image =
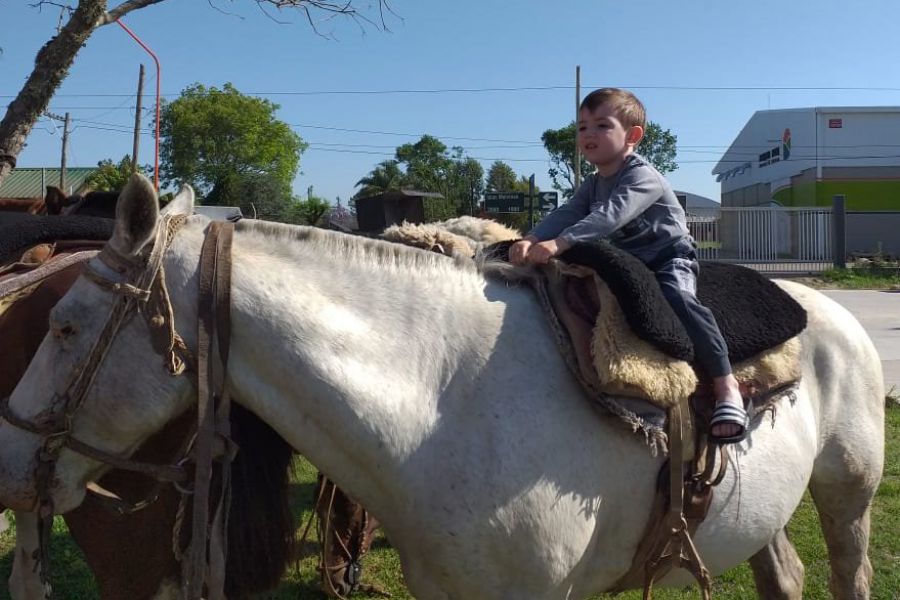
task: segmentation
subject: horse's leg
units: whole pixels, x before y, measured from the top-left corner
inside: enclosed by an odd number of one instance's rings
[[[12,572],[8,581],[11,600],[43,600],[45,596],[36,562],[33,557],[34,552],[38,549],[39,543],[37,516],[33,513],[16,512],[16,545]]]
[[[778,600],[801,600],[804,582],[804,567],[789,538],[786,529],[782,529],[774,537],[766,547],[750,558],[749,563],[752,570],[757,591],[759,598]]]
[[[817,481],[814,475],[810,490],[818,511],[821,524],[828,548],[831,571],[830,585],[832,594],[836,600],[869,598],[870,583],[873,571],[867,555],[870,527],[870,504],[877,487],[878,477],[857,472],[855,477],[837,481]]]

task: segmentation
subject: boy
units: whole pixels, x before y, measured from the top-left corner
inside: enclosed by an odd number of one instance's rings
[[[614,88],[603,88],[590,93],[581,103],[577,126],[578,145],[585,158],[596,167],[596,172],[588,176],[570,201],[548,215],[523,239],[510,247],[510,260],[515,264],[542,264],[579,242],[607,238],[616,246],[636,256],[653,270],[665,296],[684,325],[694,345],[697,360],[713,379],[716,406],[711,422],[711,438],[720,443],[734,443],[743,440],[749,423],[737,382],[732,373],[727,347],[711,312],[696,299],[696,281],[699,270],[694,243],[687,229],[685,214],[669,184],[660,173],[634,151],[642,139],[646,119],[644,106],[631,92]]]

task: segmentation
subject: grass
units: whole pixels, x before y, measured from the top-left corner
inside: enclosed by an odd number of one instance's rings
[[[860,266],[844,269],[829,269],[820,274],[817,278],[822,286],[846,289],[900,289],[900,267],[896,266]]]
[[[887,397],[885,465],[883,480],[875,498],[872,510],[872,532],[869,553],[875,572],[871,596],[872,600],[900,600],[900,390],[892,390]],[[829,570],[826,551],[814,506],[807,494],[789,525],[792,540],[806,568],[806,585],[803,598],[813,600],[830,598],[828,587]],[[70,540],[62,520],[57,518],[51,542],[55,570],[53,580],[60,597],[69,600],[94,600],[98,597],[93,579],[78,548]],[[364,582],[374,585],[390,593],[394,600],[413,599],[405,587],[398,559],[383,535],[379,533],[365,562]],[[274,600],[321,600],[327,597],[319,590],[315,556],[308,556],[287,573],[280,587],[263,598]],[[718,600],[735,600],[756,597],[750,568],[743,564],[715,579],[713,596]],[[315,469],[304,461],[298,460],[296,477],[295,511],[304,523],[311,510],[311,492],[315,478]],[[0,536],[0,571],[6,576],[11,570],[14,539],[8,531]],[[699,597],[696,588],[682,589],[657,589],[653,597],[663,600],[692,600]],[[642,597],[639,591],[619,595],[621,600],[636,600]],[[356,598],[379,598],[375,595],[358,594]],[[2,585],[0,599],[10,598]],[[314,547],[309,543],[306,551],[311,552]]]

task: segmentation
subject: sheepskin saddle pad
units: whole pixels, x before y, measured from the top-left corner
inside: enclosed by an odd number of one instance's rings
[[[573,267],[568,275],[558,280],[566,286],[566,298],[576,298],[579,311],[597,310],[590,349],[601,384],[607,393],[618,393],[646,399],[663,408],[683,400],[698,391],[702,370],[695,368],[693,346],[682,324],[663,295],[653,273],[641,261],[605,242],[575,246],[561,257]],[[799,342],[796,337],[806,326],[806,311],[777,285],[753,270],[736,265],[708,262],[701,264],[697,297],[714,315],[727,344],[735,375],[749,396],[763,395],[799,379]],[[575,288],[584,288],[586,278],[590,283],[590,294],[572,293]]]
[[[582,380],[594,380],[603,393],[646,400],[664,410],[692,396],[707,396],[708,385],[701,385],[702,371],[694,365],[693,345],[680,321],[664,297],[653,273],[641,261],[607,242],[577,245],[542,270],[538,285],[545,287],[545,309],[554,311],[551,321],[566,330]],[[698,299],[712,311],[729,348],[729,357],[746,397],[760,400],[798,381],[800,375],[798,334],[806,327],[806,313],[802,307],[774,283],[752,269],[721,263],[703,262],[698,283]],[[484,250],[496,260],[508,260],[509,241]]]
[[[107,240],[112,236],[114,220],[94,217],[68,216],[3,215],[0,219],[0,265],[6,265],[12,262],[22,262],[24,253],[31,248],[44,244],[51,244],[63,241],[91,241],[102,242]],[[35,259],[37,257],[28,256],[24,260]]]

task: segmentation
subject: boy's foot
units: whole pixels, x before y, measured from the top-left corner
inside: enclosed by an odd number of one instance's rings
[[[710,422],[710,438],[713,442],[723,444],[738,443],[744,439],[749,425],[749,418],[743,406],[742,399],[736,402],[729,398],[717,403]]]
[[[710,422],[710,438],[719,443],[735,443],[744,439],[750,421],[744,409],[743,399],[737,379],[731,373],[725,376],[713,378],[714,394],[716,401],[716,406]]]

